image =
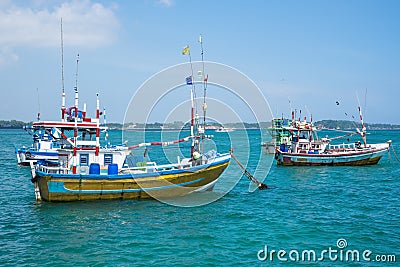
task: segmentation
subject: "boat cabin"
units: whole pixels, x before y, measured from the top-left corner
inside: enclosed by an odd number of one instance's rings
[[[302,129],[289,128],[290,132],[292,136],[290,145],[284,143],[280,145],[279,149],[283,152],[295,153],[308,154],[320,154],[324,152],[329,142],[328,140],[319,139],[311,128],[300,128]]]
[[[76,166],[76,172],[82,174],[94,174],[109,173],[109,168],[117,168],[117,170],[121,170],[125,162],[126,157],[130,152],[126,147],[120,146],[122,147],[108,148],[100,148],[97,156],[95,149],[84,149],[76,151],[76,159],[74,156],[74,151],[71,149],[58,149],[58,160],[60,167],[70,171],[73,166]],[[90,168],[98,168],[95,170]],[[74,162],[74,157],[77,162]]]

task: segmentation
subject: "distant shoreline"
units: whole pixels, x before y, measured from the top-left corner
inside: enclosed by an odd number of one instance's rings
[[[107,123],[107,126],[112,130],[120,130],[124,129],[130,131],[141,131],[145,130],[150,131],[178,131],[184,129],[190,129],[189,125],[182,122],[166,123],[165,124],[156,122],[157,123],[131,123],[123,125],[122,123]],[[318,129],[335,130],[354,130],[357,128],[361,128],[361,124],[353,121],[333,120],[321,120],[312,124]],[[245,123],[226,123],[223,125],[216,123],[209,123],[206,125],[213,128],[209,130],[219,127],[231,128],[236,130],[245,129],[265,129],[271,126],[271,122],[249,123],[243,122]],[[14,120],[0,120],[0,129],[21,129],[25,126],[29,126],[33,123]],[[400,125],[384,123],[365,123],[366,130],[400,130]]]

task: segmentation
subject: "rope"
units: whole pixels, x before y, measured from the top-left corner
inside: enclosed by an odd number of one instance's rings
[[[243,170],[244,174],[250,181],[258,185],[259,190],[268,189],[268,186],[265,184],[259,181],[243,166],[236,157],[233,153],[231,150],[231,156],[242,170]]]
[[[395,151],[393,147],[394,146],[391,146],[393,154],[398,162],[400,162],[400,160]]]

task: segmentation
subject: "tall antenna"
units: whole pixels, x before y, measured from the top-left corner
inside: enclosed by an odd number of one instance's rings
[[[364,146],[365,147],[367,146],[366,141],[366,127],[365,127],[363,118],[362,114],[361,107],[357,91],[356,93],[358,104],[358,109],[361,123],[362,127],[361,132],[357,127],[357,133],[358,131],[361,136],[363,140]]]
[[[37,87],[37,92],[38,106],[37,120],[40,121],[40,100],[39,91]]]
[[[61,24],[60,22],[61,28],[61,65],[62,83],[62,109],[61,107],[62,115],[62,121],[64,121],[65,113],[65,96],[64,79],[64,68],[63,51],[63,34],[62,21],[62,17],[61,20]]]
[[[364,115],[366,113],[367,109],[367,88],[365,89],[364,104]]]
[[[199,42],[201,47],[201,51],[202,69],[203,87],[203,107],[202,105],[203,111],[203,132],[205,135],[206,121],[206,108],[207,110],[206,97],[207,89],[208,75],[208,73],[206,77],[204,71],[205,71],[204,58],[204,52],[203,47],[202,36],[200,33],[199,38]],[[203,137],[202,146],[202,151],[204,154],[204,139]]]
[[[77,55],[76,64],[76,82],[74,90],[75,88],[75,116],[77,119],[78,115],[78,68],[79,58],[79,54]]]
[[[195,150],[195,145],[194,126],[194,116],[195,118],[194,109],[194,100],[195,88],[193,80],[193,68],[191,58],[190,49],[189,45],[187,45],[183,48],[182,53],[184,55],[188,55],[189,57],[190,64],[191,68],[191,76],[187,78],[186,79],[187,85],[191,85],[191,126],[190,128],[192,140],[191,151],[191,155],[192,157]]]
[[[75,90],[78,91],[78,68],[79,58],[79,54],[77,54],[76,63],[76,79]]]

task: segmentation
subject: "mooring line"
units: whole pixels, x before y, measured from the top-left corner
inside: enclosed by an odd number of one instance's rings
[[[252,182],[256,184],[257,184],[259,190],[268,189],[268,186],[265,184],[256,179],[239,161],[233,153],[232,149],[231,151],[231,156],[242,170],[243,170],[245,176]]]
[[[398,162],[400,162],[400,160],[395,151],[393,146],[391,146],[393,154]]]

